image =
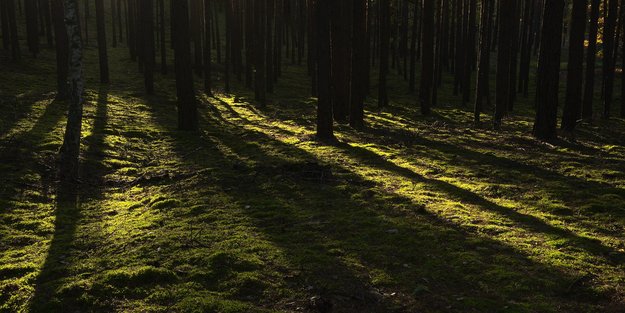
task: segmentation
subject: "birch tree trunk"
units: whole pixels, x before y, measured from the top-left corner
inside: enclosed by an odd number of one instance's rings
[[[79,158],[81,129],[83,110],[83,96],[84,82],[82,68],[82,43],[79,22],[77,0],[65,0],[65,21],[69,42],[69,67],[68,76],[69,84],[68,88],[69,98],[68,118],[63,145],[60,152],[60,177],[62,181],[77,180],[79,173]]]

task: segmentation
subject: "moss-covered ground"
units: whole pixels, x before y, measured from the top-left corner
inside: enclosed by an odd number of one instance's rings
[[[97,57],[94,47],[86,51],[87,86],[81,162],[81,184],[74,201],[57,201],[56,159],[65,123],[65,103],[55,101],[54,54],[47,49],[39,58],[10,63],[3,51],[0,66],[0,312],[317,312],[323,302],[331,302],[335,312],[624,312],[625,301],[625,121],[616,119],[581,125],[576,137],[549,144],[532,139],[530,101],[520,97],[517,111],[506,119],[502,132],[488,129],[489,116],[484,114],[485,127],[473,127],[470,109],[461,107],[445,87],[432,117],[419,116],[415,96],[406,94],[406,84],[393,75],[391,86],[391,107],[377,111],[374,98],[367,104],[366,129],[360,132],[343,125],[337,126],[338,143],[322,143],[314,139],[315,100],[309,97],[309,81],[302,66],[288,65],[265,110],[254,103],[252,94],[236,83],[232,94],[224,94],[219,79],[215,99],[200,95],[200,132],[178,132],[173,77],[157,75],[156,96],[144,95],[141,76],[123,48],[111,49],[112,84],[100,85],[97,81]]]

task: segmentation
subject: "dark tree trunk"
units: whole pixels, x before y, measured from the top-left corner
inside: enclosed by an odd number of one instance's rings
[[[65,12],[64,7],[63,0],[52,0],[52,5],[51,7],[55,33],[56,45],[55,44],[56,49],[57,83],[57,100],[66,100],[68,96],[68,87],[69,51],[68,34],[65,26],[64,17]]]
[[[207,96],[212,96],[212,62],[211,39],[211,0],[204,0],[204,91]]]
[[[27,43],[30,53],[32,53],[34,57],[37,57],[39,50],[39,38],[38,19],[37,0],[25,0],[26,23]]]
[[[621,56],[622,64],[622,68],[625,69],[625,1],[621,0],[621,12],[620,16],[621,24],[621,32],[623,33],[622,40]],[[622,72],[621,77],[621,104],[620,117],[625,119],[625,72]]]
[[[385,107],[388,105],[387,79],[389,67],[390,32],[390,1],[382,1],[378,3],[380,7],[379,14],[380,47],[379,83],[378,98],[378,105],[380,108]]]
[[[117,18],[116,14],[117,10],[116,5],[116,0],[111,0],[111,21],[112,41],[112,46],[113,48],[117,47],[117,39],[116,22],[116,18]]]
[[[563,130],[570,132],[574,130],[578,120],[581,116],[582,98],[583,76],[584,48],[587,2],[586,0],[574,0],[573,2],[570,27],[569,52],[567,80],[566,95],[561,126]]]
[[[469,11],[467,31],[467,37],[465,47],[466,58],[465,65],[463,83],[463,104],[467,104],[470,100],[471,80],[476,58],[475,47],[475,42],[476,32],[475,28],[476,20],[477,0],[469,0]]]
[[[490,43],[491,23],[494,4],[494,0],[483,0],[482,5],[479,41],[479,53],[477,71],[478,71],[474,111],[474,121],[476,125],[480,123],[480,115],[483,111],[483,105],[484,99],[488,97],[488,91],[490,68]]]
[[[423,45],[422,66],[420,89],[419,96],[421,113],[425,115],[429,114],[430,112],[433,82],[434,60],[434,0],[423,0],[423,13],[422,36]]]
[[[350,20],[351,11],[347,5],[347,1],[337,1],[333,3],[331,20],[332,28],[331,26],[332,58],[331,62],[332,76],[332,93],[333,113],[335,121],[342,122],[347,122],[347,117],[349,112],[350,94],[350,67],[351,63],[350,34],[351,29]]]
[[[10,37],[11,37],[9,27],[8,3],[8,2],[9,1],[0,1],[0,23],[1,27],[2,35],[3,48],[6,50],[10,49],[11,44]]]
[[[614,85],[615,69],[615,57],[614,53],[616,20],[618,13],[618,0],[605,0],[604,4],[604,8],[607,8],[607,15],[604,24],[603,41],[604,45],[603,54],[604,52],[603,65],[603,93],[604,105],[603,118],[609,118],[611,113],[611,104]]]
[[[413,18],[413,22],[411,30],[410,55],[409,81],[408,86],[409,84],[409,90],[411,94],[415,91],[416,83],[416,54],[417,54],[416,50],[416,46],[418,38],[418,25],[419,21],[417,17],[418,15],[418,10],[419,6],[417,2],[414,3]]]
[[[154,94],[154,64],[155,54],[154,31],[154,13],[153,0],[139,0],[143,2],[141,8],[142,9],[141,18],[141,32],[143,39],[142,47],[143,51],[142,55],[144,60],[144,83],[147,94]]]
[[[97,26],[98,48],[100,79],[100,83],[109,83],[109,71],[107,49],[106,31],[105,18],[104,0],[96,0],[96,14]]]
[[[511,0],[515,3],[506,3],[506,5],[500,5],[498,18],[499,23],[498,30],[498,46],[497,65],[496,104],[493,122],[495,129],[500,129],[502,120],[507,111],[511,97],[510,79],[512,58],[512,42],[515,38],[512,38],[512,32],[514,20],[514,11],[516,7],[516,0]]]
[[[316,14],[317,38],[318,60],[317,64],[318,90],[317,119],[317,125],[316,134],[319,139],[326,140],[330,140],[334,139],[330,80],[331,82],[331,70],[330,66],[331,58],[331,51],[330,24],[329,17],[331,13],[331,4],[333,0],[316,0]]]
[[[262,107],[266,106],[266,67],[265,63],[266,59],[265,34],[266,22],[265,10],[266,4],[266,0],[261,0],[259,1],[255,1],[255,44],[254,48],[255,56],[255,68],[256,72],[255,77],[255,97]]]
[[[53,33],[51,17],[51,13],[50,2],[52,0],[43,0],[39,2],[41,7],[40,8],[41,13],[42,11],[43,19],[43,23],[45,26],[45,33],[48,47],[51,48],[53,47]]]
[[[595,83],[595,67],[597,47],[597,42],[600,0],[591,0],[592,2],[589,26],[588,45],[586,59],[586,69],[585,78],[584,95],[582,107],[582,117],[585,119],[591,119],[593,115],[594,87]]]
[[[353,0],[353,10],[352,49],[351,77],[350,116],[350,125],[356,129],[360,129],[364,127],[364,102],[366,94],[366,69],[368,65],[366,54],[368,47],[367,37],[366,33],[367,29],[367,13],[366,0]]]
[[[274,0],[267,0],[266,27],[266,88],[267,92],[273,93],[274,87],[274,70],[273,47],[273,36],[272,32],[273,28],[274,12],[275,5]]]
[[[172,15],[175,21],[175,61],[176,83],[178,103],[178,128],[182,130],[196,130],[198,126],[197,106],[193,81],[193,76],[191,64],[190,40],[189,27],[189,9],[187,0],[177,0],[172,2]]]
[[[549,141],[556,139],[557,115],[559,87],[559,79],[563,16],[565,2],[562,0],[547,0],[545,3],[537,77],[536,102],[536,117],[533,131],[533,135],[539,139]]]
[[[158,0],[159,6],[160,31],[161,35],[160,45],[161,67],[161,73],[166,76],[168,72],[167,63],[167,47],[165,37],[166,32],[166,28],[165,9],[164,0]]]
[[[84,38],[85,42],[85,46],[89,44],[89,27],[90,11],[89,0],[84,0],[84,11],[83,13],[84,17],[84,21],[83,26],[85,34]],[[80,26],[80,20],[79,22],[79,28]]]

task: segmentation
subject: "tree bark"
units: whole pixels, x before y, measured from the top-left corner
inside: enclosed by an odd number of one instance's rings
[[[594,89],[595,81],[595,67],[597,47],[597,42],[600,0],[592,0],[589,28],[588,40],[589,42],[586,54],[586,68],[585,79],[584,94],[582,108],[582,117],[587,120],[592,118],[593,114]]]
[[[318,60],[317,64],[318,90],[317,119],[316,135],[319,139],[326,140],[334,140],[330,81],[331,71],[330,67],[331,57],[331,51],[330,24],[329,17],[331,13],[330,5],[333,0],[316,0],[316,20],[318,40],[317,52]]]
[[[583,76],[584,48],[587,2],[586,0],[573,0],[570,28],[569,52],[566,94],[561,127],[564,131],[573,132],[578,120],[581,116],[582,98]]]
[[[172,15],[175,20],[175,48],[174,52],[175,56],[175,70],[178,105],[178,128],[182,130],[196,130],[198,126],[197,106],[193,81],[193,76],[191,64],[190,40],[189,27],[189,9],[187,0],[172,1]]]
[[[533,135],[539,139],[549,141],[556,139],[557,115],[559,87],[559,77],[562,34],[563,15],[565,2],[562,0],[545,0],[544,13],[537,77],[536,102],[536,117],[533,131]]]
[[[105,14],[104,4],[104,0],[96,0],[96,14],[97,26],[98,48],[100,79],[101,83],[109,83],[109,71],[107,49],[106,29],[105,20],[104,14]]]
[[[55,44],[56,53],[57,91],[57,100],[65,100],[69,97],[68,88],[69,51],[68,34],[65,25],[64,16],[65,12],[63,0],[52,0],[52,13],[56,43]]]
[[[419,96],[421,113],[425,115],[429,114],[432,100],[432,93],[434,64],[434,0],[423,0],[423,13],[422,36],[423,43],[422,68],[420,90]]]
[[[60,151],[60,177],[63,182],[68,182],[75,181],[79,176],[79,162],[81,131],[83,111],[83,101],[84,81],[82,69],[82,61],[83,57],[81,33],[80,32],[77,0],[65,0],[64,4],[65,12],[65,23],[69,45],[69,69],[68,73],[69,85],[69,101],[67,122],[63,144]]]

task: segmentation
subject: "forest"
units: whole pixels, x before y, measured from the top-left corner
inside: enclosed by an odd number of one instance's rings
[[[625,0],[0,0],[0,312],[347,312],[625,312]]]

